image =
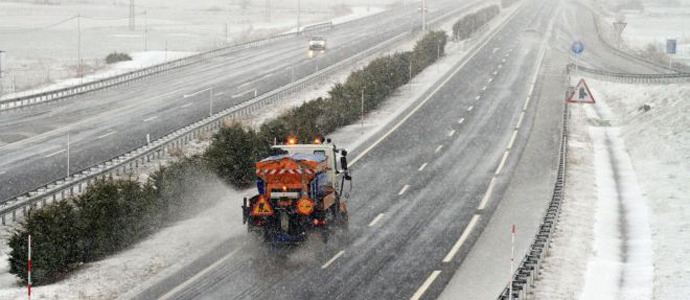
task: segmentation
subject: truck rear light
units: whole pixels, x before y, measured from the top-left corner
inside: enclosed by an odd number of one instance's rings
[[[318,226],[319,224],[319,220],[318,219],[314,219],[313,222],[314,226]]]
[[[313,222],[314,226],[319,226],[319,225],[323,226],[327,224],[327,220],[323,219],[324,220],[314,219]]]

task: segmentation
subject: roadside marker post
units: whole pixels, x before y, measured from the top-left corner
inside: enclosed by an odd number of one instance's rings
[[[513,290],[512,285],[513,287],[513,276],[514,258],[514,254],[515,234],[516,228],[514,224],[513,224],[511,228],[511,251],[509,279],[509,295],[508,300],[512,300]]]
[[[28,298],[30,300],[31,298],[31,283],[32,285],[31,278],[31,271],[32,267],[31,254],[31,235],[29,235],[28,238],[28,258],[27,271],[28,275],[27,278]]]

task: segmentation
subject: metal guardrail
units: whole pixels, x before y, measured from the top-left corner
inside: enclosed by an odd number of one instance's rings
[[[551,201],[546,211],[544,218],[534,239],[527,253],[512,276],[512,295],[510,295],[511,287],[507,286],[496,299],[502,300],[515,299],[526,299],[528,294],[533,287],[535,279],[538,275],[544,259],[550,247],[551,239],[560,215],[562,201],[563,201],[566,178],[568,135],[568,124],[569,112],[567,103],[564,98],[564,106],[562,120],[562,132],[559,149],[559,156],[556,181]]]
[[[153,159],[159,158],[170,150],[184,146],[201,134],[219,129],[225,120],[245,116],[285,97],[300,91],[306,87],[326,78],[334,73],[352,65],[356,61],[383,49],[405,37],[409,34],[403,33],[378,45],[329,67],[323,69],[285,86],[264,94],[249,99],[241,103],[175,131],[142,147],[108,161],[52,183],[7,202],[0,206],[0,221],[2,225],[6,224],[7,215],[11,215],[12,221],[16,221],[16,213],[21,210],[25,216],[28,208],[37,207],[39,202],[44,206],[50,201],[62,200],[77,193],[81,193],[86,187],[98,179],[124,174]]]
[[[244,116],[262,108],[330,76],[334,73],[351,66],[357,61],[383,50],[404,38],[415,33],[405,32],[390,39],[328,67],[311,74],[285,86],[250,99],[170,133],[148,144],[105,162],[88,168],[66,178],[51,183],[1,204],[0,205],[0,223],[5,226],[9,215],[12,221],[17,221],[17,212],[21,212],[25,216],[31,208],[47,205],[51,201],[62,200],[79,193],[98,179],[125,174],[154,159],[159,158],[173,149],[180,148],[186,145],[200,135],[218,130],[226,120]],[[457,13],[461,7],[429,21],[429,24],[439,23]]]
[[[213,57],[225,55],[231,52],[239,50],[257,47],[267,43],[297,37],[312,32],[321,32],[326,30],[330,30],[336,27],[332,22],[325,22],[304,27],[300,32],[292,32],[248,42],[236,44],[185,57],[160,64],[93,81],[69,87],[7,99],[0,100],[0,111],[8,110],[67,98],[102,89],[140,80],[148,76],[165,72],[184,66],[203,61]],[[339,24],[339,26],[358,20],[357,19]]]
[[[142,79],[148,76],[172,70],[184,66],[203,61],[212,57],[228,54],[233,51],[256,47],[271,42],[299,36],[297,33],[289,33],[249,42],[237,44],[189,56],[164,63],[140,69],[98,80],[60,89],[8,99],[0,100],[0,111],[8,110],[66,98],[83,94],[89,92],[98,90]]]
[[[675,73],[653,74],[643,74],[617,73],[580,66],[575,64],[569,64],[568,68],[572,72],[580,73],[585,73],[599,79],[627,83],[645,83],[654,84],[665,83],[686,82],[690,81],[690,73]]]
[[[334,24],[331,22],[322,22],[324,23],[315,24],[307,26],[305,26],[302,30],[302,32],[308,32],[315,33],[330,30],[334,28]]]

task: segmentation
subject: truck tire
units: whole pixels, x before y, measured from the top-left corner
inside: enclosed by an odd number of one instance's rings
[[[335,227],[344,231],[347,231],[349,226],[349,222],[347,212],[339,211],[337,211],[336,206],[337,205],[333,205],[330,210],[333,215],[334,225]]]

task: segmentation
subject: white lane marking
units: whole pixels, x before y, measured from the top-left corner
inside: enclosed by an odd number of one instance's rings
[[[422,164],[418,170],[418,171],[422,171],[427,165],[429,163],[425,163],[423,164]]]
[[[498,71],[494,71],[493,74],[494,76],[498,74]]]
[[[492,54],[493,53],[494,53],[500,48],[495,47],[497,48],[493,48]]]
[[[493,177],[491,180],[486,192],[483,198],[480,203],[479,207],[477,208],[480,210],[484,209],[493,191],[495,185],[496,179],[496,177]]]
[[[500,62],[505,63],[506,61],[506,59],[502,59],[502,61]]]
[[[465,118],[461,118],[458,122],[458,124],[462,124],[464,122]]]
[[[479,95],[475,97],[475,100],[479,100],[481,97],[481,95]]]
[[[503,64],[499,64],[498,67],[500,70],[503,66]]]
[[[227,92],[220,92],[213,94],[213,96],[220,96],[225,94]]]
[[[469,106],[467,109],[467,111],[472,111],[473,110],[473,106]]]
[[[400,196],[404,194],[409,187],[409,185],[405,184],[407,185],[404,185],[400,191],[399,190],[398,196]]]
[[[516,126],[516,129],[519,129],[523,120],[525,113],[523,112],[525,111],[521,112],[519,119]]]
[[[443,145],[439,145],[435,150],[434,152],[436,152],[436,153],[440,151],[443,147]]]
[[[513,146],[517,136],[518,132],[517,128],[516,130],[514,130],[513,134],[509,143],[507,149],[512,149]]]
[[[66,152],[66,149],[63,149],[52,153],[45,156],[45,158],[49,158],[64,152]]]
[[[157,299],[163,300],[161,299],[168,299],[175,294],[187,288],[188,286],[196,281],[207,273],[216,268],[227,260],[229,259],[242,249],[243,247],[234,250],[216,262],[190,278],[167,293]]]
[[[536,81],[536,76],[534,81],[532,81],[532,82],[529,93],[528,94],[528,95],[532,95],[535,87]],[[537,75],[539,72],[539,70],[537,70]],[[540,69],[540,66],[539,67]]]
[[[457,131],[453,130],[449,132],[448,135],[450,137],[452,137],[455,133]]]
[[[493,38],[497,36],[500,31],[507,26],[509,20],[510,20],[515,16],[515,12],[503,21],[504,23],[500,25],[496,28],[494,33],[487,37],[482,44],[473,49],[471,53],[464,57],[465,61],[461,64],[425,98],[412,110],[394,126],[377,140],[364,150],[349,163],[353,165],[379,144],[387,137],[394,132],[412,116],[442,88],[474,57],[479,53],[481,49],[485,47]]]
[[[233,98],[237,98],[240,97],[249,93],[253,93],[256,92],[256,89],[251,89],[253,90],[249,90],[244,92],[230,96]]]
[[[323,265],[321,267],[322,269],[326,269],[327,268],[336,260],[346,252],[342,251],[339,251],[337,254]]]
[[[206,88],[206,89],[195,92],[191,94],[187,94],[183,95],[183,98],[186,98],[198,95],[199,94],[203,93],[210,90],[212,88]]]
[[[185,108],[189,107],[193,105],[193,103],[190,103],[186,104],[180,107],[181,108]]]
[[[523,108],[523,111],[527,110],[528,105],[530,101],[530,98],[532,97],[528,96],[525,101]]]
[[[501,161],[495,172],[495,175],[499,175],[503,167],[504,167],[508,157],[509,153],[509,151],[505,151]]]
[[[47,131],[43,133],[36,135],[30,137],[14,143],[11,143],[0,146],[0,150],[11,145],[14,146],[26,145],[26,144],[44,137],[51,135],[61,133],[59,132],[65,133],[79,126],[87,123],[92,121],[101,119],[105,116],[119,113],[136,106],[141,106],[142,104],[150,102],[154,100],[170,96],[178,93],[182,90],[180,89],[148,99],[133,103],[133,104],[121,107],[111,111],[105,111],[101,113],[79,121],[51,131]]]
[[[6,173],[6,171],[0,171],[0,175],[2,175]]]
[[[381,213],[371,221],[368,225],[368,227],[372,227],[377,223],[378,223],[380,219],[384,216],[384,213]]]
[[[420,299],[425,292],[431,285],[436,279],[441,272],[440,270],[434,270],[431,274],[425,281],[419,289],[413,295],[410,299],[411,300],[416,300]]]
[[[158,116],[152,116],[154,117],[150,117],[143,120],[143,122],[148,122],[154,120],[158,118]]]
[[[510,53],[506,53],[504,57],[507,57],[505,58],[509,57]]]
[[[492,82],[494,78],[489,78],[488,81],[490,84]]]
[[[109,136],[114,134],[115,133],[117,132],[115,131],[111,131],[111,132],[104,134],[100,136],[99,135],[97,139],[101,139]]]
[[[470,222],[463,232],[458,240],[451,249],[448,254],[444,258],[442,262],[447,263],[451,261],[462,245],[466,240],[468,238],[479,219],[480,215],[475,214],[472,218]]]
[[[482,91],[486,91],[487,87],[488,86],[484,86],[482,89]]]

